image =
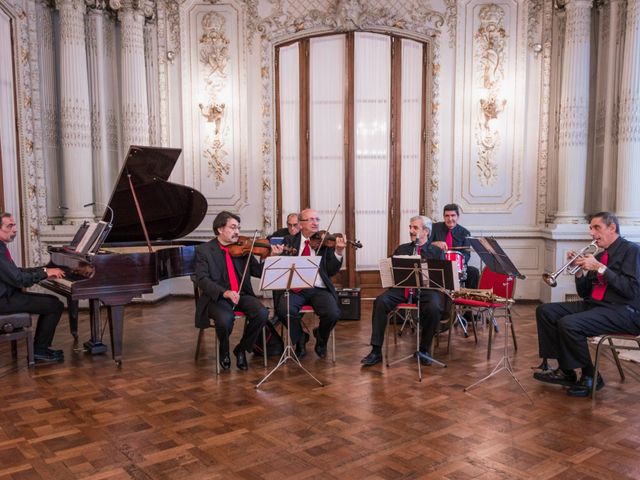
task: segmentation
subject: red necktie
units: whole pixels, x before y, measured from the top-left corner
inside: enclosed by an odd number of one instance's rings
[[[310,256],[311,254],[311,250],[309,244],[309,240],[305,240],[305,245],[301,253],[301,256]],[[295,293],[299,293],[302,289],[292,289],[292,292]]]
[[[451,249],[453,246],[453,242],[452,231],[453,230],[449,229],[446,236],[445,241],[446,244],[448,249]]]
[[[5,253],[6,258],[11,262],[12,262],[12,257],[10,252],[8,248],[6,248]]]
[[[309,240],[305,240],[305,245],[302,251],[301,256],[310,256],[311,254],[311,252],[309,244]]]
[[[607,286],[607,281],[603,275],[597,273],[597,282],[594,286],[592,290],[592,298],[599,301],[603,299]],[[608,252],[606,249],[600,260],[603,265],[607,265],[608,261]]]
[[[411,297],[413,297],[414,289],[410,288],[405,288],[405,298],[407,301],[407,303],[413,303],[414,299]],[[417,245],[416,250],[416,254],[420,256],[421,250],[421,245]]]
[[[230,286],[230,289],[235,292],[239,292],[239,287],[237,278],[235,268],[232,261],[232,258],[229,252],[229,248],[225,246],[220,245],[221,250],[225,252],[225,257]]]

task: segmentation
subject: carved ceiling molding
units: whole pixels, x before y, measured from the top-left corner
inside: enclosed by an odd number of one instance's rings
[[[382,31],[399,33],[411,37],[429,41],[432,47],[433,60],[432,64],[433,90],[431,99],[433,130],[431,141],[430,175],[427,196],[428,210],[436,212],[439,186],[439,99],[440,41],[441,29],[447,20],[450,37],[455,39],[456,6],[454,0],[447,0],[447,14],[433,10],[423,2],[408,0],[397,0],[391,9],[388,2],[381,0],[339,0],[335,1],[307,0],[289,1],[283,0],[271,0],[272,10],[268,15],[260,20],[257,27],[260,35],[262,110],[263,200],[264,207],[263,224],[265,231],[271,230],[275,222],[273,185],[274,181],[275,122],[274,113],[274,44],[319,33],[361,31]]]

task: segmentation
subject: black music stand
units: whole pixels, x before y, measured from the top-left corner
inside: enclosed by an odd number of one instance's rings
[[[314,288],[318,276],[321,257],[317,256],[278,256],[266,258],[264,266],[261,282],[261,290],[283,290],[287,303],[287,331],[285,347],[277,365],[255,386],[256,390],[277,370],[290,359],[321,386],[325,385],[306,369],[302,365],[296,354],[291,342],[290,329],[290,319],[289,306],[290,290]]]
[[[470,244],[484,263],[493,272],[507,276],[505,285],[506,289],[506,300],[510,299],[511,286],[515,278],[523,279],[526,277],[521,274],[500,246],[495,238],[491,237],[469,237]],[[505,300],[505,325],[503,355],[490,373],[484,377],[464,389],[465,392],[476,386],[495,375],[501,371],[506,370],[520,387],[531,403],[533,402],[523,385],[518,380],[514,373],[509,356],[509,337],[508,333],[511,328],[511,319],[508,309],[508,302]]]
[[[393,284],[392,288],[408,288],[417,291],[416,298],[416,350],[411,354],[389,363],[387,358],[387,368],[402,361],[415,357],[417,361],[419,382],[422,380],[422,372],[420,358],[418,354],[420,347],[420,299],[422,290],[435,289],[440,291],[444,291],[444,284],[447,278],[453,283],[453,270],[451,262],[432,260],[427,263],[419,256],[396,256],[391,258],[391,270],[393,278]],[[447,365],[437,360],[428,354],[426,354],[430,361],[444,368]],[[427,269],[423,268],[422,263],[427,264]],[[446,271],[450,271],[450,275],[445,274]],[[434,262],[433,269],[431,262]],[[430,280],[433,274],[433,281]]]

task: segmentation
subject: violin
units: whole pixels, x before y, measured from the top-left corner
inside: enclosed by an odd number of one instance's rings
[[[242,257],[251,254],[258,256],[263,260],[271,254],[271,245],[268,239],[264,238],[257,238],[255,242],[253,242],[253,238],[245,236],[239,236],[236,243],[228,245],[229,253],[232,257]],[[297,254],[297,249],[285,246],[283,250],[293,255]]]
[[[344,238],[346,237],[341,233],[331,234],[323,230],[314,233],[309,240],[309,244],[312,249],[317,251],[320,247],[322,241],[322,245],[331,248],[335,248],[336,244],[337,237]],[[357,240],[353,240],[345,239],[346,243],[356,249],[363,248],[361,242]]]

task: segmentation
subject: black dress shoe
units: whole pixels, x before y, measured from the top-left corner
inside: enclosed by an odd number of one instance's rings
[[[417,355],[420,361],[420,363],[426,366],[430,366],[432,363],[432,358],[425,352],[419,351],[418,350]]]
[[[237,363],[237,368],[241,370],[248,370],[248,365],[245,350],[239,345],[238,345],[234,348],[233,352],[236,357]]]
[[[227,370],[231,367],[231,362],[230,357],[228,352],[225,353],[221,352],[219,363],[222,370]]]
[[[306,355],[306,346],[305,341],[301,340],[296,345],[295,349],[295,353],[297,357],[299,360],[305,357]]]
[[[64,352],[63,350],[51,349],[49,348],[46,350],[49,354],[62,359],[63,357],[64,359]]]
[[[382,355],[383,354],[372,351],[370,353],[361,360],[361,364],[366,367],[375,365],[381,362],[382,360]]]
[[[61,357],[45,351],[46,352],[34,353],[34,360],[35,364],[40,364],[55,363],[62,362],[63,358]]]
[[[593,386],[593,376],[582,375],[579,382],[575,384],[567,390],[567,394],[572,397],[587,397],[591,395],[591,391]],[[596,386],[596,390],[598,391],[604,387],[605,383],[603,379],[600,374],[598,374]]]
[[[318,328],[314,328],[313,330],[313,334],[316,339],[316,343],[314,349],[315,353],[319,356],[317,357],[324,359],[326,356],[326,347],[327,341],[320,338],[318,332]]]
[[[535,379],[547,383],[555,384],[572,387],[572,386],[576,385],[577,380],[577,376],[575,372],[571,372],[569,375],[565,373],[559,368],[552,370],[550,369],[537,372],[534,372],[533,377]]]

